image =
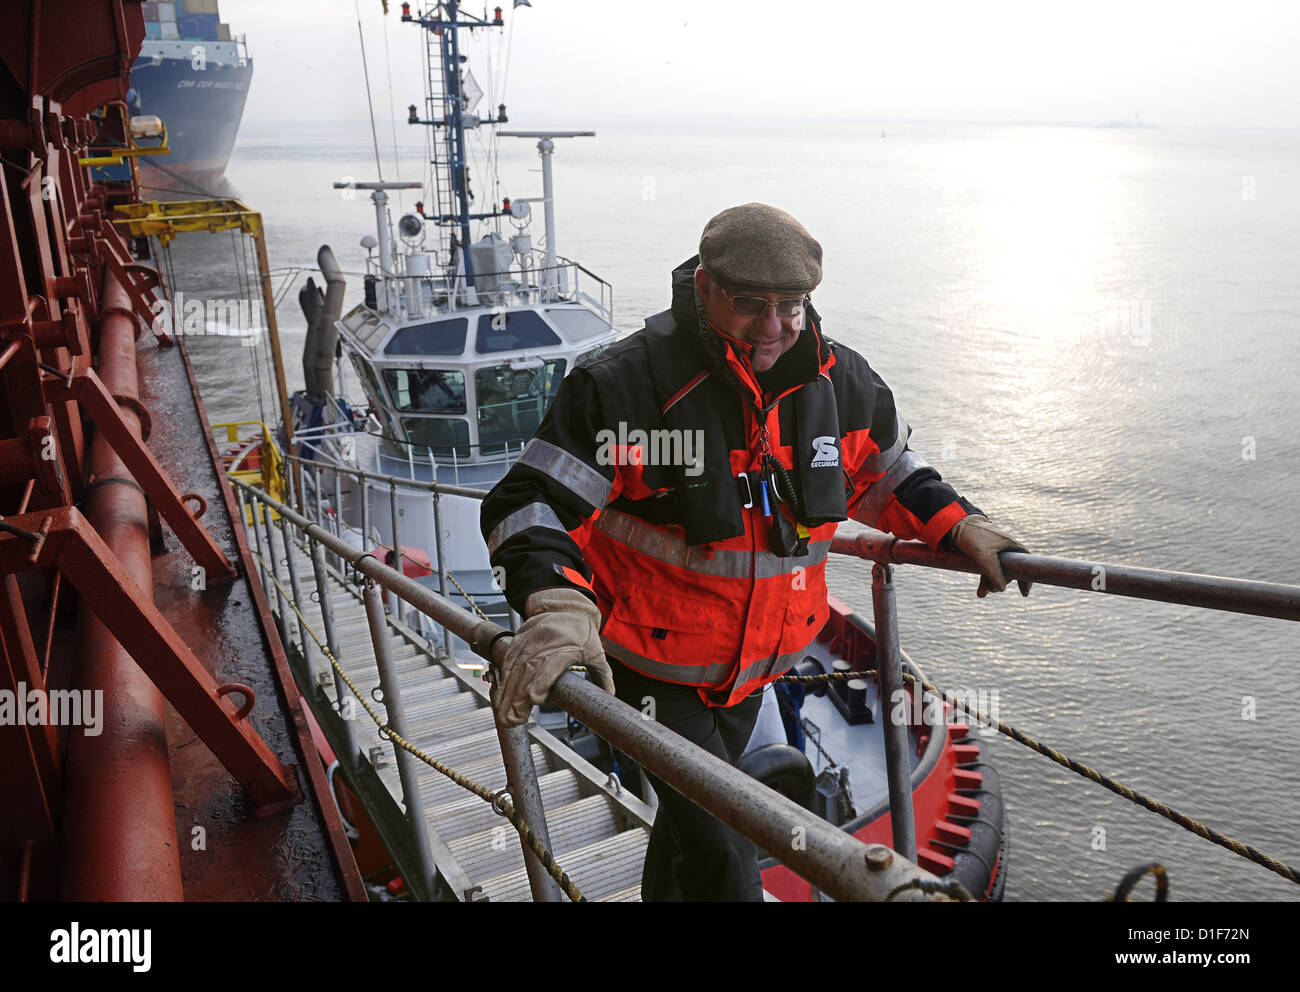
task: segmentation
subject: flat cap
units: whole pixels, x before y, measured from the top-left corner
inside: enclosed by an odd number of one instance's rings
[[[700,263],[713,276],[730,286],[769,292],[809,293],[820,283],[822,276],[822,250],[820,245],[794,217],[780,209],[762,203],[749,203],[723,210],[707,222],[702,234],[699,249]]]

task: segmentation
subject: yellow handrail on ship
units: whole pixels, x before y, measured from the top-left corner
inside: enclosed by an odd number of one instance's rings
[[[283,501],[286,492],[285,461],[267,425],[260,420],[214,423],[212,428],[223,467],[228,477],[276,494],[278,500]],[[250,456],[259,451],[261,455],[256,468],[241,467]],[[245,512],[246,523],[253,524],[251,505]],[[278,513],[269,509],[273,520],[278,518]],[[255,429],[241,433],[241,428]]]

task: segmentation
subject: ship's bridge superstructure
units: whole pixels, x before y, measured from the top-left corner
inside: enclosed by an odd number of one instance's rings
[[[578,362],[604,348],[617,334],[602,311],[556,295],[554,299],[525,306],[474,306],[402,319],[360,303],[338,323],[350,358],[387,440],[410,447],[415,458],[431,455],[440,464],[504,462],[519,451],[537,429],[565,374]]]
[[[322,271],[334,296],[323,296],[312,286],[300,297],[309,325],[304,367],[307,388],[294,416],[294,434],[307,440],[306,454],[365,464],[368,470],[460,483],[489,484],[502,475],[537,429],[563,378],[578,362],[616,340],[612,291],[606,282],[557,252],[552,163],[557,140],[593,136],[591,131],[565,130],[507,131],[500,128],[508,119],[504,102],[485,115],[476,111],[483,92],[466,64],[459,32],[490,31],[505,24],[499,7],[492,18],[467,15],[456,2],[444,2],[415,13],[404,3],[401,21],[421,27],[425,38],[426,93],[423,111],[411,104],[409,122],[427,131],[430,182],[336,182],[336,189],[368,191],[375,211],[375,233],[360,240],[367,253],[363,301],[341,316],[343,279],[327,249],[322,249]],[[467,131],[492,130],[494,137],[534,139],[541,160],[542,196],[477,198],[471,185]],[[340,437],[363,421],[336,400],[331,367],[339,338],[359,378],[381,439],[378,444]],[[431,203],[418,201],[393,224],[389,191],[418,189]],[[531,224],[533,203],[542,204],[543,230],[535,245]],[[491,144],[489,176],[496,177],[495,144]],[[484,185],[500,189],[494,177]]]
[[[456,2],[441,2],[414,13],[404,4],[401,19],[423,30],[427,82],[423,109],[410,105],[409,123],[425,130],[429,155],[427,182],[349,181],[334,184],[349,197],[364,190],[374,208],[374,228],[360,242],[367,253],[362,301],[344,311],[345,276],[327,245],[317,254],[325,292],[310,280],[298,296],[309,325],[304,353],[304,390],[292,399],[285,440],[291,456],[301,455],[309,467],[301,482],[308,498],[327,507],[345,539],[365,547],[441,548],[447,568],[457,575],[457,593],[489,613],[508,611],[479,533],[479,501],[449,493],[434,508],[425,489],[399,489],[394,479],[487,489],[503,477],[537,431],[565,376],[580,362],[617,340],[611,287],[584,267],[558,254],[552,165],[557,142],[594,135],[581,130],[502,130],[508,119],[504,102],[485,115],[476,108],[484,92],[473,77],[460,37],[463,30],[489,32],[505,24],[499,8],[491,18],[465,14]],[[533,140],[540,158],[542,195],[505,197],[496,168],[497,137]],[[367,398],[365,414],[347,402],[334,368],[345,353]],[[467,134],[490,134],[486,173],[472,176]],[[407,210],[393,210],[390,194],[399,189],[425,197]],[[535,204],[542,231],[533,229]]]

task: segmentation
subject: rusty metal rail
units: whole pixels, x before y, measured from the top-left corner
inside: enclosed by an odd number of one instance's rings
[[[737,830],[834,899],[868,901],[959,898],[966,895],[881,845],[867,845],[693,744],[570,672],[562,676],[550,695],[554,702],[692,801]],[[477,655],[497,665],[504,659],[509,631],[462,609],[404,574],[379,562],[372,554],[353,548],[325,528],[241,481],[231,481],[253,505],[256,520],[259,503],[279,514],[283,522],[464,640]],[[511,793],[518,802],[536,791],[536,784],[526,782],[527,762],[519,761],[521,781],[511,783]],[[539,802],[533,812],[521,809],[530,824],[544,825]],[[542,885],[534,885],[535,899],[549,898]]]
[[[1289,585],[1016,552],[1002,552],[999,557],[1003,571],[1009,580],[1021,579],[1080,590],[1295,621],[1300,621],[1300,586]],[[961,553],[936,551],[919,541],[905,541],[879,531],[871,530],[852,536],[836,536],[832,541],[830,551],[887,564],[909,564],[972,573],[979,572],[973,561]]]

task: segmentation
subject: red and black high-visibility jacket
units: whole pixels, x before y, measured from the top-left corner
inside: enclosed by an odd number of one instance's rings
[[[838,522],[849,517],[936,548],[956,521],[976,510],[906,445],[910,430],[895,410],[891,391],[858,353],[825,338],[810,306],[797,342],[766,372],[756,376],[748,363],[748,346],[702,321],[695,301],[692,259],[674,271],[673,308],[648,320],[646,327],[584,362],[565,378],[535,437],[482,504],[481,525],[494,566],[504,566],[506,598],[521,615],[532,591],[557,586],[580,588],[595,600],[604,618],[601,634],[606,653],[651,678],[697,686],[709,705],[731,706],[791,668],[828,618],[825,560]],[[776,514],[784,514],[788,532],[805,537],[806,554],[776,555],[770,542]],[[779,505],[763,468],[765,450],[786,470]]]

